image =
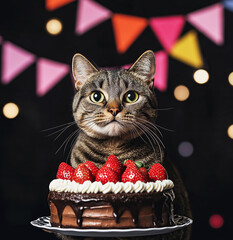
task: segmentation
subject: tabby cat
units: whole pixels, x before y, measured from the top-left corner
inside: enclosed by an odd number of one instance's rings
[[[174,181],[176,198],[175,207],[175,213],[180,215],[191,216],[186,190],[179,175],[172,163],[165,159],[161,141],[159,138],[159,132],[155,124],[158,111],[157,102],[153,89],[153,83],[155,72],[155,60],[154,53],[150,50],[143,53],[133,65],[128,70],[124,69],[118,70],[99,70],[88,61],[85,57],[80,54],[76,54],[73,58],[72,69],[77,91],[73,103],[73,114],[76,122],[81,131],[72,150],[71,157],[71,164],[74,168],[79,164],[88,160],[92,161],[99,167],[103,165],[109,155],[114,154],[122,161],[126,159],[130,159],[143,162],[149,167],[158,162],[162,163],[168,171],[169,177]],[[170,234],[147,238],[149,239],[189,239],[189,231],[178,231]]]

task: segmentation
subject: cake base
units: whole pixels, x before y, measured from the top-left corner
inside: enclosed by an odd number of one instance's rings
[[[51,191],[49,194],[48,199],[50,207],[51,216],[50,221],[52,226],[66,228],[93,228],[97,229],[118,228],[145,228],[169,226],[174,225],[173,206],[172,202],[174,198],[173,190],[168,190],[163,192],[143,193],[122,193],[116,194],[112,193],[82,194]]]

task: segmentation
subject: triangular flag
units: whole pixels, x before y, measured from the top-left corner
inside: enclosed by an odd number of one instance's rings
[[[132,16],[120,14],[114,14],[112,18],[113,25],[117,49],[119,53],[124,53],[131,45],[143,31],[147,26],[148,22],[147,19],[139,17]]]
[[[203,62],[199,44],[196,32],[193,30],[191,30],[179,39],[179,40],[174,46],[170,52],[170,55],[175,58],[193,67],[198,68],[202,67],[203,66]]]
[[[80,0],[79,2],[76,20],[76,33],[79,34],[83,34],[83,33],[104,21],[110,18],[112,14],[110,10],[107,9],[101,5],[91,0]]]
[[[35,55],[15,45],[10,42],[6,42],[3,44],[2,63],[2,81],[4,84],[8,84],[10,82],[18,75],[28,67],[35,61]]]
[[[132,65],[133,64],[125,64],[127,65],[123,65],[121,68],[125,69],[129,69]]]
[[[185,20],[184,16],[178,15],[177,16],[161,17],[150,18],[150,25],[155,34],[163,46],[166,51],[168,51],[172,48],[182,31],[185,21]]]
[[[37,62],[37,91],[36,89],[38,97],[39,96],[43,96],[62,79],[69,71],[69,66],[65,64],[56,62],[48,59],[42,58],[40,58]]]
[[[233,12],[233,0],[225,0],[224,2],[223,0],[224,7],[229,10]]]
[[[156,70],[154,82],[154,87],[155,87],[161,91],[165,91],[167,88],[167,84],[168,66],[168,56],[166,52],[164,51],[159,51],[155,53],[156,65]]]
[[[46,0],[46,5],[45,3],[46,8],[48,11],[52,11],[56,9],[64,6],[76,0]]]
[[[188,13],[187,20],[201,32],[204,34],[214,42],[219,45],[223,44],[224,40],[224,12],[222,4],[218,3],[202,9],[189,14]]]

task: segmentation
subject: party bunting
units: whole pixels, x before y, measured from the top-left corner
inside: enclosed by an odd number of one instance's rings
[[[123,66],[122,67],[122,68],[127,69],[128,69],[133,65],[131,64],[127,64]]]
[[[124,53],[138,37],[144,30],[147,26],[148,22],[147,19],[139,17],[132,16],[120,14],[114,14],[112,18],[113,27],[114,31],[116,44],[117,50],[120,53]]]
[[[4,42],[3,46],[2,59],[2,81],[4,84],[8,84],[10,82],[18,75],[28,67],[35,61],[35,55],[17,46],[10,42]]]
[[[168,66],[168,56],[166,52],[164,51],[159,51],[155,53],[156,65],[156,70],[154,83],[154,87],[161,91],[165,91],[167,88],[167,84]],[[109,67],[103,69],[109,70],[122,68],[124,69],[128,69],[132,66],[132,62],[131,64],[127,64],[120,67]]]
[[[104,21],[110,18],[112,14],[110,10],[107,9],[101,5],[91,0],[80,0],[79,2],[77,15],[76,24],[76,33],[78,34],[82,34]]]
[[[159,51],[155,53],[156,65],[156,70],[154,82],[154,87],[155,87],[161,91],[165,91],[167,88],[167,82],[168,64],[168,56],[166,52],[164,51]]]
[[[76,1],[74,0],[46,0],[45,6],[48,11],[52,11],[57,9],[58,8],[62,7],[70,3]]]
[[[233,0],[225,0],[224,2],[223,0],[224,7],[229,10],[233,12]]]
[[[183,29],[185,23],[185,19],[184,16],[178,15],[177,16],[161,17],[150,18],[150,24],[151,28],[154,32],[157,37],[166,51],[170,51],[170,50],[173,46],[180,35]]]
[[[214,42],[219,45],[223,44],[224,40],[224,12],[222,4],[218,3],[216,4],[215,4],[189,14],[188,13],[187,20],[201,32],[204,34]]]
[[[170,55],[175,58],[193,67],[198,68],[202,67],[203,66],[203,62],[201,53],[197,36],[196,32],[193,30],[191,30],[179,39],[179,40],[170,51]]]
[[[161,91],[165,91],[167,87],[168,61],[168,54],[177,59],[193,67],[198,68],[203,67],[203,61],[197,36],[196,31],[190,31],[179,39],[179,37],[182,32],[186,19],[189,22],[214,42],[219,45],[223,44],[224,40],[224,10],[222,4],[218,3],[213,5],[191,13],[187,15],[187,17],[179,15],[164,17],[154,17],[149,20],[139,17],[121,14],[114,14],[108,9],[97,3],[92,0],[79,0],[76,23],[76,34],[82,34],[95,26],[112,17],[112,24],[115,37],[117,52],[124,53],[128,49],[145,29],[149,23],[152,30],[155,34],[163,47],[165,51],[159,51],[155,53],[156,63],[156,70],[154,86]],[[10,82],[18,75],[37,60],[35,55],[7,41],[4,41],[0,35],[0,44],[2,44],[2,83],[7,84]],[[70,69],[68,65],[43,58],[39,58],[37,62],[37,96],[43,96],[63,78],[68,73]],[[50,11],[54,10],[76,0],[46,0],[46,9]],[[224,0],[223,3],[226,8],[233,11],[233,0]],[[123,66],[123,68],[129,68],[130,64]]]
[[[37,75],[36,73],[37,81],[37,95],[39,96],[43,96],[62,79],[69,71],[69,66],[65,64],[53,61],[48,59],[42,58],[40,58],[37,62]]]

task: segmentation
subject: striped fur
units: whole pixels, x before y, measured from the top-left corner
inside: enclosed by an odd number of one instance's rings
[[[111,71],[101,70],[92,75],[87,80],[74,97],[73,108],[74,119],[82,130],[72,151],[71,160],[73,166],[77,166],[78,163],[90,160],[94,162],[99,166],[103,164],[109,155],[114,154],[121,160],[129,159],[142,161],[149,166],[158,161],[162,161],[163,153],[162,146],[159,139],[155,140],[155,137],[151,137],[152,131],[158,136],[154,123],[157,115],[157,102],[154,94],[147,82],[134,73],[125,69]],[[102,104],[97,104],[90,101],[90,95],[94,90],[98,90],[104,93],[106,101]],[[130,90],[136,91],[139,95],[138,101],[132,104],[128,104],[123,101],[123,95]],[[111,105],[116,105],[122,110],[115,118],[121,124],[113,123],[109,123],[114,117],[106,109]],[[150,133],[144,133],[142,128],[147,128]]]

